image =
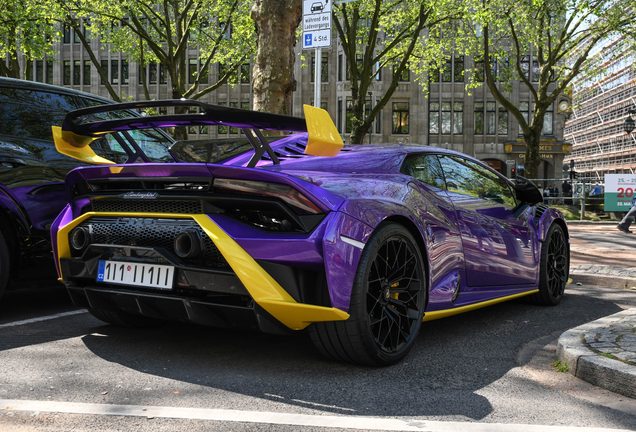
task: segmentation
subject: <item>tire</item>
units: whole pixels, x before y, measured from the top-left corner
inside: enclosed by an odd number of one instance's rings
[[[145,328],[161,325],[163,321],[139,315],[133,314],[123,311],[108,311],[90,308],[87,308],[90,313],[95,317],[100,320],[110,324],[122,327]]]
[[[10,263],[10,259],[9,250],[6,242],[4,236],[0,230],[0,296],[1,298],[8,283],[10,270],[11,266]]]
[[[322,322],[313,324],[309,330],[313,343],[322,354],[335,360],[374,366],[385,366],[397,363],[406,356],[414,344],[421,326],[427,293],[426,274],[421,253],[416,242],[408,230],[399,224],[392,223],[381,226],[372,236],[363,250],[353,284],[349,313],[350,317],[345,321]]]
[[[569,270],[570,252],[564,230],[559,224],[553,223],[550,228],[547,235],[541,251],[539,287],[539,292],[527,297],[531,303],[542,305],[554,306],[559,304],[562,300],[569,275]]]

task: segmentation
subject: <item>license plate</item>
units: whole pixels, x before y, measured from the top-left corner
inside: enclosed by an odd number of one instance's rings
[[[97,281],[119,284],[149,287],[163,289],[172,289],[174,273],[174,267],[172,266],[141,263],[135,263],[114,261],[100,260],[98,270]]]

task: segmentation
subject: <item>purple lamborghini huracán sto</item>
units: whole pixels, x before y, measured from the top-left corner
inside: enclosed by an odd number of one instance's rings
[[[414,345],[421,323],[523,296],[535,304],[557,305],[563,297],[569,271],[569,241],[566,223],[559,212],[542,204],[542,196],[536,187],[522,177],[511,181],[469,156],[432,147],[387,145],[345,147],[327,112],[306,105],[304,119],[209,105],[193,101],[156,101],[87,108],[71,112],[54,132],[59,152],[104,165],[75,169],[65,178],[70,203],[51,226],[58,270],[73,300],[104,322],[138,327],[170,319],[220,327],[251,327],[278,334],[306,328],[319,352],[337,360],[373,365],[389,365],[402,359]],[[241,128],[245,139],[180,142],[170,148],[173,163],[113,164],[105,158],[98,160],[88,144],[110,131],[126,132],[152,128],[202,125]],[[104,112],[161,106],[197,107],[201,113],[100,120]],[[301,132],[280,138],[265,137],[260,130]]]

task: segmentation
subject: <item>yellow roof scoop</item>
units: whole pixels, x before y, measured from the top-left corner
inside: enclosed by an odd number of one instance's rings
[[[57,126],[52,126],[53,135],[56,148],[58,152],[72,158],[93,164],[116,164],[112,161],[97,155],[89,146],[93,142],[101,137],[91,137],[78,135],[70,131],[62,131],[61,127]]]
[[[344,144],[340,135],[328,112],[320,108],[303,105],[308,135],[308,140],[305,154],[317,156],[325,156],[329,157],[336,156],[340,151]]]

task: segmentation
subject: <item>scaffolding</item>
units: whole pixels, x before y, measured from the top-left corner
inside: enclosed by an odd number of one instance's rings
[[[569,164],[572,159],[575,163],[575,170],[581,178],[591,180],[603,180],[605,174],[635,173],[636,169],[636,135],[624,133],[623,126],[630,109],[636,109],[636,71],[633,66],[634,55],[624,55],[604,67],[611,71],[610,75],[583,88],[575,88],[573,113],[565,125],[564,138],[573,144],[572,151],[563,163]]]

